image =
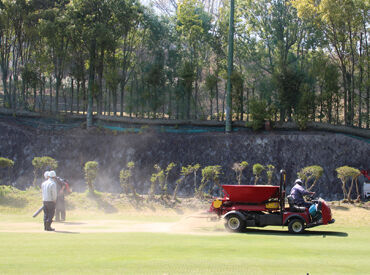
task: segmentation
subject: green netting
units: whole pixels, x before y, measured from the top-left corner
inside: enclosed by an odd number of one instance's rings
[[[184,125],[180,126],[153,126],[145,127],[141,126],[125,125],[120,124],[120,126],[115,126],[99,123],[98,126],[107,129],[114,131],[123,132],[129,132],[136,133],[148,131],[153,131],[165,133],[196,133],[219,132],[224,132],[226,128],[222,127],[213,127],[191,126]],[[234,128],[233,131],[239,131],[239,128]]]
[[[46,130],[55,130],[70,129],[78,127],[82,126],[81,125],[82,121],[70,120],[60,120],[52,118],[38,118],[18,117],[11,117],[11,120],[17,124],[22,125],[28,126],[39,129]],[[11,116],[8,116],[0,115],[0,118],[5,118],[9,119],[10,117]]]
[[[152,126],[145,125],[111,122],[103,122],[99,121],[94,123],[94,127],[95,126],[114,131],[132,133],[139,133],[147,131],[153,131],[161,133],[196,133],[219,132],[225,132],[225,127],[199,126],[183,125],[175,126],[165,125],[167,126],[155,125],[150,125]],[[13,122],[18,124],[27,126],[43,130],[56,130],[71,129],[80,127],[86,120],[78,119],[61,119],[41,117],[13,117],[5,115],[0,115],[0,118],[11,118]],[[233,131],[239,131],[239,128],[234,128]]]
[[[219,132],[224,132],[226,127],[206,126],[178,125],[168,125],[164,126],[158,125],[148,125],[134,124],[119,122],[103,122],[99,120],[93,124],[96,126],[113,131],[131,133],[141,133],[147,131],[153,131],[163,133],[196,133]],[[0,118],[9,119],[20,125],[24,125],[43,130],[66,130],[81,127],[86,120],[79,118],[59,118],[61,119],[45,117],[27,117],[4,115],[0,114]],[[346,136],[370,143],[370,139],[343,133]],[[234,132],[242,130],[242,128],[233,127]]]
[[[353,138],[360,140],[365,142],[370,143],[370,139],[360,137],[352,135],[346,134],[345,135],[350,137]]]

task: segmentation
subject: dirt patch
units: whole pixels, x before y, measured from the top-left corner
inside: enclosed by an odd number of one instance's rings
[[[63,233],[79,234],[80,233],[101,233],[124,232],[136,232],[159,233],[182,234],[198,234],[202,235],[217,234],[227,234],[222,228],[222,221],[211,221],[204,215],[192,215],[190,216],[184,216],[177,222],[142,222],[126,220],[111,220],[107,219],[95,220],[68,221],[64,222],[53,222],[52,227],[55,228],[56,232]],[[16,232],[31,233],[44,232],[42,220],[37,220],[30,222],[0,221],[0,232]]]

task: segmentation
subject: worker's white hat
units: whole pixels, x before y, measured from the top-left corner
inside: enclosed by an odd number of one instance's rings
[[[48,179],[49,175],[49,171],[45,171],[44,174],[44,178],[47,179]]]
[[[50,171],[48,174],[49,177],[54,178],[56,177],[56,172],[54,171]]]

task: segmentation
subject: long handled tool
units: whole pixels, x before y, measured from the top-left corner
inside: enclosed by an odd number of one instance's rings
[[[215,216],[214,214],[210,213],[208,211],[206,212],[202,212],[194,215],[190,215],[185,217],[186,219],[191,218],[204,218],[208,220],[209,221],[215,221],[219,220],[219,217]]]
[[[37,215],[38,217],[38,214],[42,211],[43,211],[44,206],[40,207],[32,216],[34,219]]]

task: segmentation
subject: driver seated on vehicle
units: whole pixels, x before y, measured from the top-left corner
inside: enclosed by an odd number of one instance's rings
[[[308,191],[302,187],[303,182],[302,181],[301,179],[298,179],[294,182],[295,184],[291,190],[290,195],[293,199],[295,205],[299,206],[303,206],[307,208],[311,208],[309,207],[313,204],[305,201],[303,197],[305,195],[309,195],[311,196],[315,194],[315,192],[312,192]]]

